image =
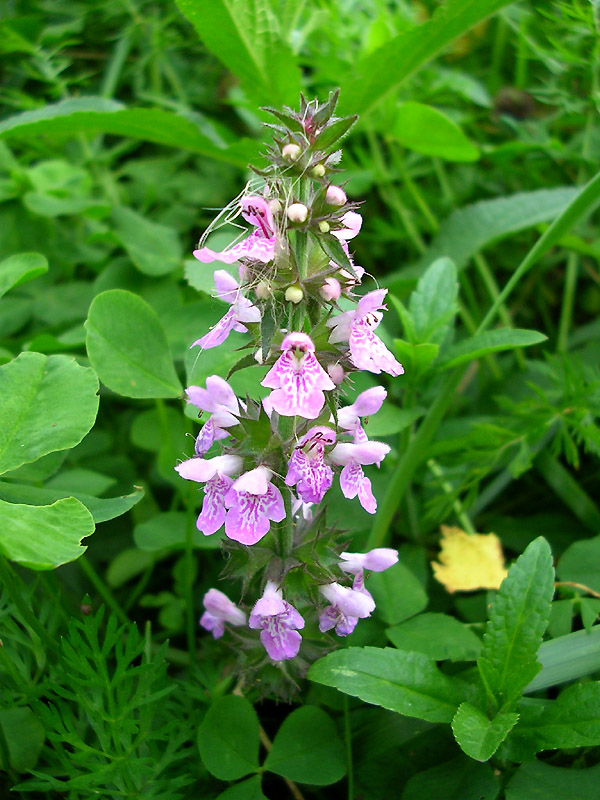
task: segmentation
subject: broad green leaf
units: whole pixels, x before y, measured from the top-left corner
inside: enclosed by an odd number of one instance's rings
[[[206,714],[198,730],[198,746],[203,763],[210,773],[221,780],[236,780],[258,770],[259,736],[259,722],[256,712],[248,700],[243,697],[235,695],[227,695],[216,700]]]
[[[250,96],[256,101],[278,106],[284,103],[296,106],[301,88],[299,67],[289,45],[282,39],[278,19],[269,0],[177,0],[178,7],[193,25],[204,44],[240,81]]]
[[[84,553],[87,548],[81,545],[81,539],[94,533],[94,522],[92,516],[82,503],[73,498],[66,498],[46,506],[33,506],[8,503],[0,499],[0,518],[2,522],[0,529],[0,551],[11,560],[37,570],[51,569],[76,559]]]
[[[420,279],[410,298],[409,305],[409,310],[413,322],[417,344],[431,342],[439,344],[444,340],[450,323],[456,312],[457,306],[458,283],[454,264],[447,258],[441,258],[432,263]]]
[[[41,487],[10,482],[0,481],[0,499],[13,503],[21,503],[33,506],[39,506],[48,505],[65,498],[74,497],[88,509],[96,524],[113,519],[127,512],[143,498],[145,492],[139,488],[129,495],[106,498],[99,498],[76,489]]]
[[[529,693],[570,681],[597,672],[600,664],[600,625],[595,625],[589,632],[585,630],[577,631],[542,643],[538,653],[538,660],[542,665],[542,669],[526,687],[525,692]]]
[[[402,364],[409,379],[414,380],[427,371],[431,366],[437,357],[440,349],[439,344],[427,343],[414,344],[402,339],[395,338],[393,341],[394,345],[395,355]]]
[[[540,669],[536,657],[549,617],[553,591],[554,573],[550,548],[546,540],[540,537],[531,543],[513,565],[493,601],[483,641],[482,654],[478,661],[478,669],[489,696],[494,702],[497,709],[510,709],[518,699],[525,688]]]
[[[48,262],[44,255],[37,253],[20,253],[11,256],[0,262],[0,297],[2,297],[7,291],[16,286],[38,277],[48,271]]]
[[[418,153],[457,162],[468,162],[479,159],[479,150],[467,138],[458,125],[437,109],[419,102],[409,101],[399,106],[390,135],[405,147]]]
[[[372,109],[379,101],[430,60],[445,49],[451,42],[482,20],[509,4],[510,0],[447,0],[427,22],[400,33],[360,61],[342,84],[340,96],[340,114],[354,113],[363,114]]]
[[[468,660],[474,660],[479,656],[481,649],[481,641],[469,628],[454,617],[445,614],[435,613],[425,613],[414,617],[397,626],[386,629],[386,634],[397,649],[421,653],[436,661],[448,659],[455,661]]]
[[[506,743],[507,751],[511,760],[524,761],[533,758],[536,753],[544,750],[565,749],[596,746],[600,745],[600,683],[594,681],[589,683],[577,684],[567,687],[556,700],[549,701],[524,699],[519,708],[520,720]]]
[[[122,586],[151,567],[154,561],[153,555],[147,552],[141,551],[136,548],[126,548],[113,557],[106,571],[106,580],[109,585],[114,588]]]
[[[157,552],[172,549],[178,549],[186,547],[186,531],[188,523],[188,515],[184,512],[169,511],[162,513],[137,525],[134,529],[134,540],[138,549],[149,552]],[[217,534],[205,536],[194,527],[193,538],[193,546],[202,549],[211,549],[219,547],[222,539],[221,535]]]
[[[408,409],[402,409],[391,403],[385,401],[377,414],[367,419],[363,419],[363,425],[370,439],[391,436],[400,432],[411,425],[425,413],[425,409],[419,407]]]
[[[80,366],[73,358],[62,355],[47,356],[33,352],[25,352],[12,361],[0,367],[0,394],[2,401],[0,412],[0,475],[53,452],[73,447],[81,441],[91,428],[96,418],[99,403],[97,378],[91,369]]]
[[[129,137],[180,149],[184,149],[243,167],[260,153],[258,144],[247,140],[229,146],[224,142],[218,142],[203,133],[199,126],[185,117],[159,109],[128,109],[121,103],[101,97],[81,97],[66,100],[37,109],[20,113],[0,122],[0,138],[27,138],[43,136],[58,136],[69,138],[82,133],[92,134],[105,133]]]
[[[557,767],[537,760],[519,767],[509,782],[506,789],[506,800],[564,800],[600,800],[600,764],[584,769],[568,767]]]
[[[476,762],[461,755],[457,758],[413,775],[407,782],[400,800],[478,800],[495,800],[500,790],[499,781],[490,766]]]
[[[478,761],[487,761],[496,751],[519,719],[519,715],[513,712],[507,712],[499,713],[491,719],[478,709],[465,701],[458,709],[452,723],[452,729],[456,740],[464,752],[472,758]]]
[[[147,219],[132,209],[122,206],[117,206],[113,211],[113,220],[115,227],[115,232],[134,264],[142,273],[153,276],[161,276],[173,271],[182,261],[182,245],[178,235],[174,229],[164,226]]]
[[[334,687],[347,694],[358,697],[364,701],[411,717],[415,717],[432,722],[451,722],[457,708],[465,699],[462,683],[441,673],[432,660],[419,653],[409,653],[387,648],[365,647],[352,647],[333,652],[311,665],[308,676],[313,681]]]
[[[579,583],[600,593],[600,535],[593,538],[577,541],[570,545],[560,558],[556,570],[558,579],[562,581]]]
[[[233,785],[217,796],[216,800],[267,800],[261,789],[261,776],[257,775]]]
[[[100,379],[108,388],[123,396],[137,398],[164,398],[181,396],[182,389],[175,371],[165,333],[157,315],[151,307],[138,296],[126,291],[117,289],[106,291],[96,296],[90,308],[88,318],[85,324],[87,331],[86,345],[90,360]]]
[[[328,714],[319,708],[307,705],[297,709],[287,716],[273,740],[273,744],[264,764],[264,768],[296,782],[318,785],[328,785],[341,779],[346,773],[346,757],[344,747],[337,734],[336,726]]]
[[[3,763],[2,752],[4,748],[0,748],[0,769],[7,771],[11,769],[17,772],[25,772],[34,768],[45,739],[45,732],[41,722],[28,707],[15,707],[0,710],[0,733],[7,745],[10,764]]]
[[[428,601],[427,595],[420,582],[410,570],[400,562],[383,572],[372,574],[368,582],[368,589],[372,593],[377,605],[377,613],[388,624],[395,625],[416,614],[424,609]]]
[[[445,351],[437,366],[447,369],[482,357],[490,353],[535,345],[547,340],[546,336],[536,331],[525,329],[496,329],[475,335],[453,345]]]

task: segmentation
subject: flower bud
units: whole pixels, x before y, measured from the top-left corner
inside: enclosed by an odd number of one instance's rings
[[[321,221],[320,221],[318,225],[319,229],[322,233],[328,233],[330,230],[330,225],[327,221],[323,220]]]
[[[297,304],[304,298],[304,294],[302,288],[297,284],[288,287],[285,292],[285,300],[292,303]]]
[[[255,291],[257,298],[264,300],[269,298],[272,294],[272,290],[270,285],[267,281],[263,280],[256,285]]]
[[[290,221],[297,223],[303,223],[307,220],[308,214],[308,210],[307,206],[301,203],[292,203],[287,209],[287,215]]]
[[[319,178],[323,177],[324,176],[326,171],[324,165],[322,164],[316,164],[312,169],[312,173],[314,177]]]
[[[330,277],[326,279],[319,291],[322,298],[328,302],[335,301],[341,296],[341,286],[338,280]]]
[[[267,203],[270,209],[273,214],[277,214],[281,212],[282,208],[282,205],[278,198],[273,198]]]
[[[282,149],[282,154],[285,159],[289,161],[293,162],[297,161],[301,154],[301,150],[300,146],[294,143],[287,143]]]
[[[336,386],[338,386],[343,382],[345,374],[343,367],[338,363],[334,364],[328,364],[327,371],[331,379]]]
[[[327,189],[326,194],[326,201],[329,205],[336,206],[343,206],[347,202],[347,198],[346,194],[343,189],[339,187],[334,185],[330,185]]]

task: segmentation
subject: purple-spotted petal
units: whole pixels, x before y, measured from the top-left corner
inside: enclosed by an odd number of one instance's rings
[[[230,307],[224,316],[202,337],[194,342],[190,347],[199,346],[203,349],[210,349],[223,343],[232,331],[245,332],[248,330],[236,320],[234,307]]]
[[[279,490],[270,483],[266,494],[257,495],[246,492],[238,492],[232,487],[225,498],[225,505],[229,508],[225,522],[225,532],[228,538],[246,545],[256,544],[270,529],[270,521],[281,522],[285,516],[285,510],[282,496]]]
[[[222,476],[217,474],[214,478],[207,482],[204,489],[205,493],[201,512],[197,520],[197,528],[205,535],[211,535],[218,531],[222,526],[225,521],[226,515],[226,509],[224,499],[233,483],[232,479],[226,476]]]
[[[271,627],[267,627],[261,631],[260,638],[261,642],[270,658],[274,661],[280,661],[293,658],[298,654],[302,639],[301,635],[297,631],[285,627],[279,620],[275,619]]]
[[[349,340],[350,351],[352,363],[359,369],[369,371],[375,374],[385,372],[393,376],[403,375],[404,370],[402,366],[388,349],[379,337],[374,333],[368,321],[364,320],[355,320],[352,324]]]

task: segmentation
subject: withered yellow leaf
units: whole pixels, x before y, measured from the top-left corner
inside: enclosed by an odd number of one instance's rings
[[[435,578],[444,585],[448,592],[463,591],[471,591],[479,589],[497,589],[507,574],[500,539],[494,534],[469,534],[457,527],[452,527],[441,525],[442,536],[439,562],[432,563]]]

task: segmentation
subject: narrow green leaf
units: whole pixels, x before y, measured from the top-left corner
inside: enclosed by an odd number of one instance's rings
[[[115,232],[136,267],[145,274],[153,276],[159,276],[167,274],[180,265],[182,258],[182,245],[178,235],[174,229],[164,226],[147,219],[132,209],[122,206],[118,206],[113,211],[112,217],[115,227]]]
[[[600,529],[600,511],[597,505],[581,485],[568,471],[562,464],[546,450],[542,450],[536,458],[535,463],[536,468],[544,478],[548,484],[566,505],[589,530],[595,533]]]
[[[143,398],[164,398],[181,396],[182,389],[174,367],[164,330],[156,313],[143,299],[129,292],[119,289],[106,291],[96,296],[90,308],[85,326],[87,330],[86,346],[90,360],[100,379],[108,388],[126,397]]]
[[[0,518],[2,522],[0,529],[0,551],[11,560],[37,570],[51,569],[76,559],[84,553],[87,548],[81,545],[81,540],[94,532],[94,524],[92,516],[82,503],[73,498],[66,498],[47,506],[33,506],[7,503],[0,499]]]
[[[403,31],[360,61],[355,69],[342,84],[340,96],[340,113],[352,113],[365,114],[390,92],[394,90],[406,79],[442,51],[454,40],[479,22],[508,4],[511,0],[447,0],[427,22]]]
[[[408,101],[399,106],[390,135],[405,147],[416,152],[454,162],[468,162],[477,160],[480,154],[478,148],[471,143],[457,124],[440,111],[428,105],[412,101]]]
[[[481,641],[469,628],[454,617],[445,614],[435,613],[424,613],[412,618],[397,626],[386,629],[386,634],[397,649],[419,652],[436,661],[448,659],[455,661],[470,660],[476,660],[481,651]]]
[[[44,255],[37,253],[19,253],[11,256],[0,262],[0,297],[2,297],[7,291],[16,286],[38,277],[48,271],[48,262]]]
[[[328,654],[312,665],[308,674],[309,679],[319,683],[334,687],[347,694],[358,697],[366,702],[412,717],[416,717],[432,722],[451,722],[457,707],[466,699],[462,683],[441,673],[432,660],[419,653],[408,653],[386,648],[365,647],[361,648],[351,647]]]
[[[258,770],[259,736],[259,722],[256,712],[247,699],[236,695],[227,695],[216,700],[206,714],[198,730],[198,745],[202,761],[211,774],[222,780],[236,780]]]
[[[431,264],[420,279],[410,298],[409,305],[409,310],[414,326],[416,343],[432,342],[439,344],[444,340],[450,323],[456,313],[457,305],[458,284],[455,266],[448,258],[441,258]]]
[[[17,772],[25,772],[34,768],[45,739],[45,732],[42,724],[29,707],[15,707],[0,710],[0,733],[7,745],[10,764],[3,763],[2,754],[2,748],[0,748],[0,769],[7,771],[11,769]]]
[[[577,631],[542,643],[538,653],[538,659],[542,665],[542,669],[526,687],[525,692],[529,693],[574,680],[578,678],[598,672],[600,665],[600,625],[595,625],[589,632],[585,630]]]
[[[148,552],[157,552],[174,549],[185,549],[187,541],[187,527],[189,523],[188,515],[184,512],[168,511],[159,514],[135,526],[133,534],[136,546],[141,550]],[[202,549],[219,548],[222,538],[219,534],[206,536],[194,528],[193,537],[193,546]]]
[[[451,346],[436,364],[445,370],[467,362],[478,359],[492,352],[496,352],[535,345],[548,339],[545,335],[536,331],[525,329],[494,329],[468,338]]]
[[[541,668],[535,658],[550,615],[554,575],[550,548],[546,540],[540,537],[531,543],[513,565],[493,601],[483,641],[482,654],[478,661],[479,673],[488,693],[494,700],[497,709],[510,709],[518,699],[527,685]]]
[[[568,767],[557,767],[537,760],[519,767],[509,782],[506,789],[506,800],[578,800],[600,800],[600,764],[584,769]]]
[[[287,716],[276,735],[271,749],[264,764],[264,768],[291,780],[314,785],[328,785],[336,782],[344,776],[346,771],[346,759],[344,746],[338,736],[335,724],[328,714],[319,708],[307,705],[297,709]]]
[[[478,761],[488,761],[520,718],[518,714],[510,712],[501,713],[490,719],[482,711],[465,701],[458,709],[452,723],[452,729],[456,740],[465,754]]]
[[[99,403],[97,378],[91,369],[80,366],[73,358],[62,355],[47,356],[32,352],[24,352],[19,357],[0,367],[0,395],[2,399],[0,410],[0,474],[34,461],[47,454],[73,447],[81,441],[91,428],[96,418]]]
[[[336,120],[330,124],[319,133],[311,146],[311,150],[317,150],[326,151],[330,149],[333,145],[337,145],[341,139],[345,137],[349,132],[358,119],[357,115]]]

